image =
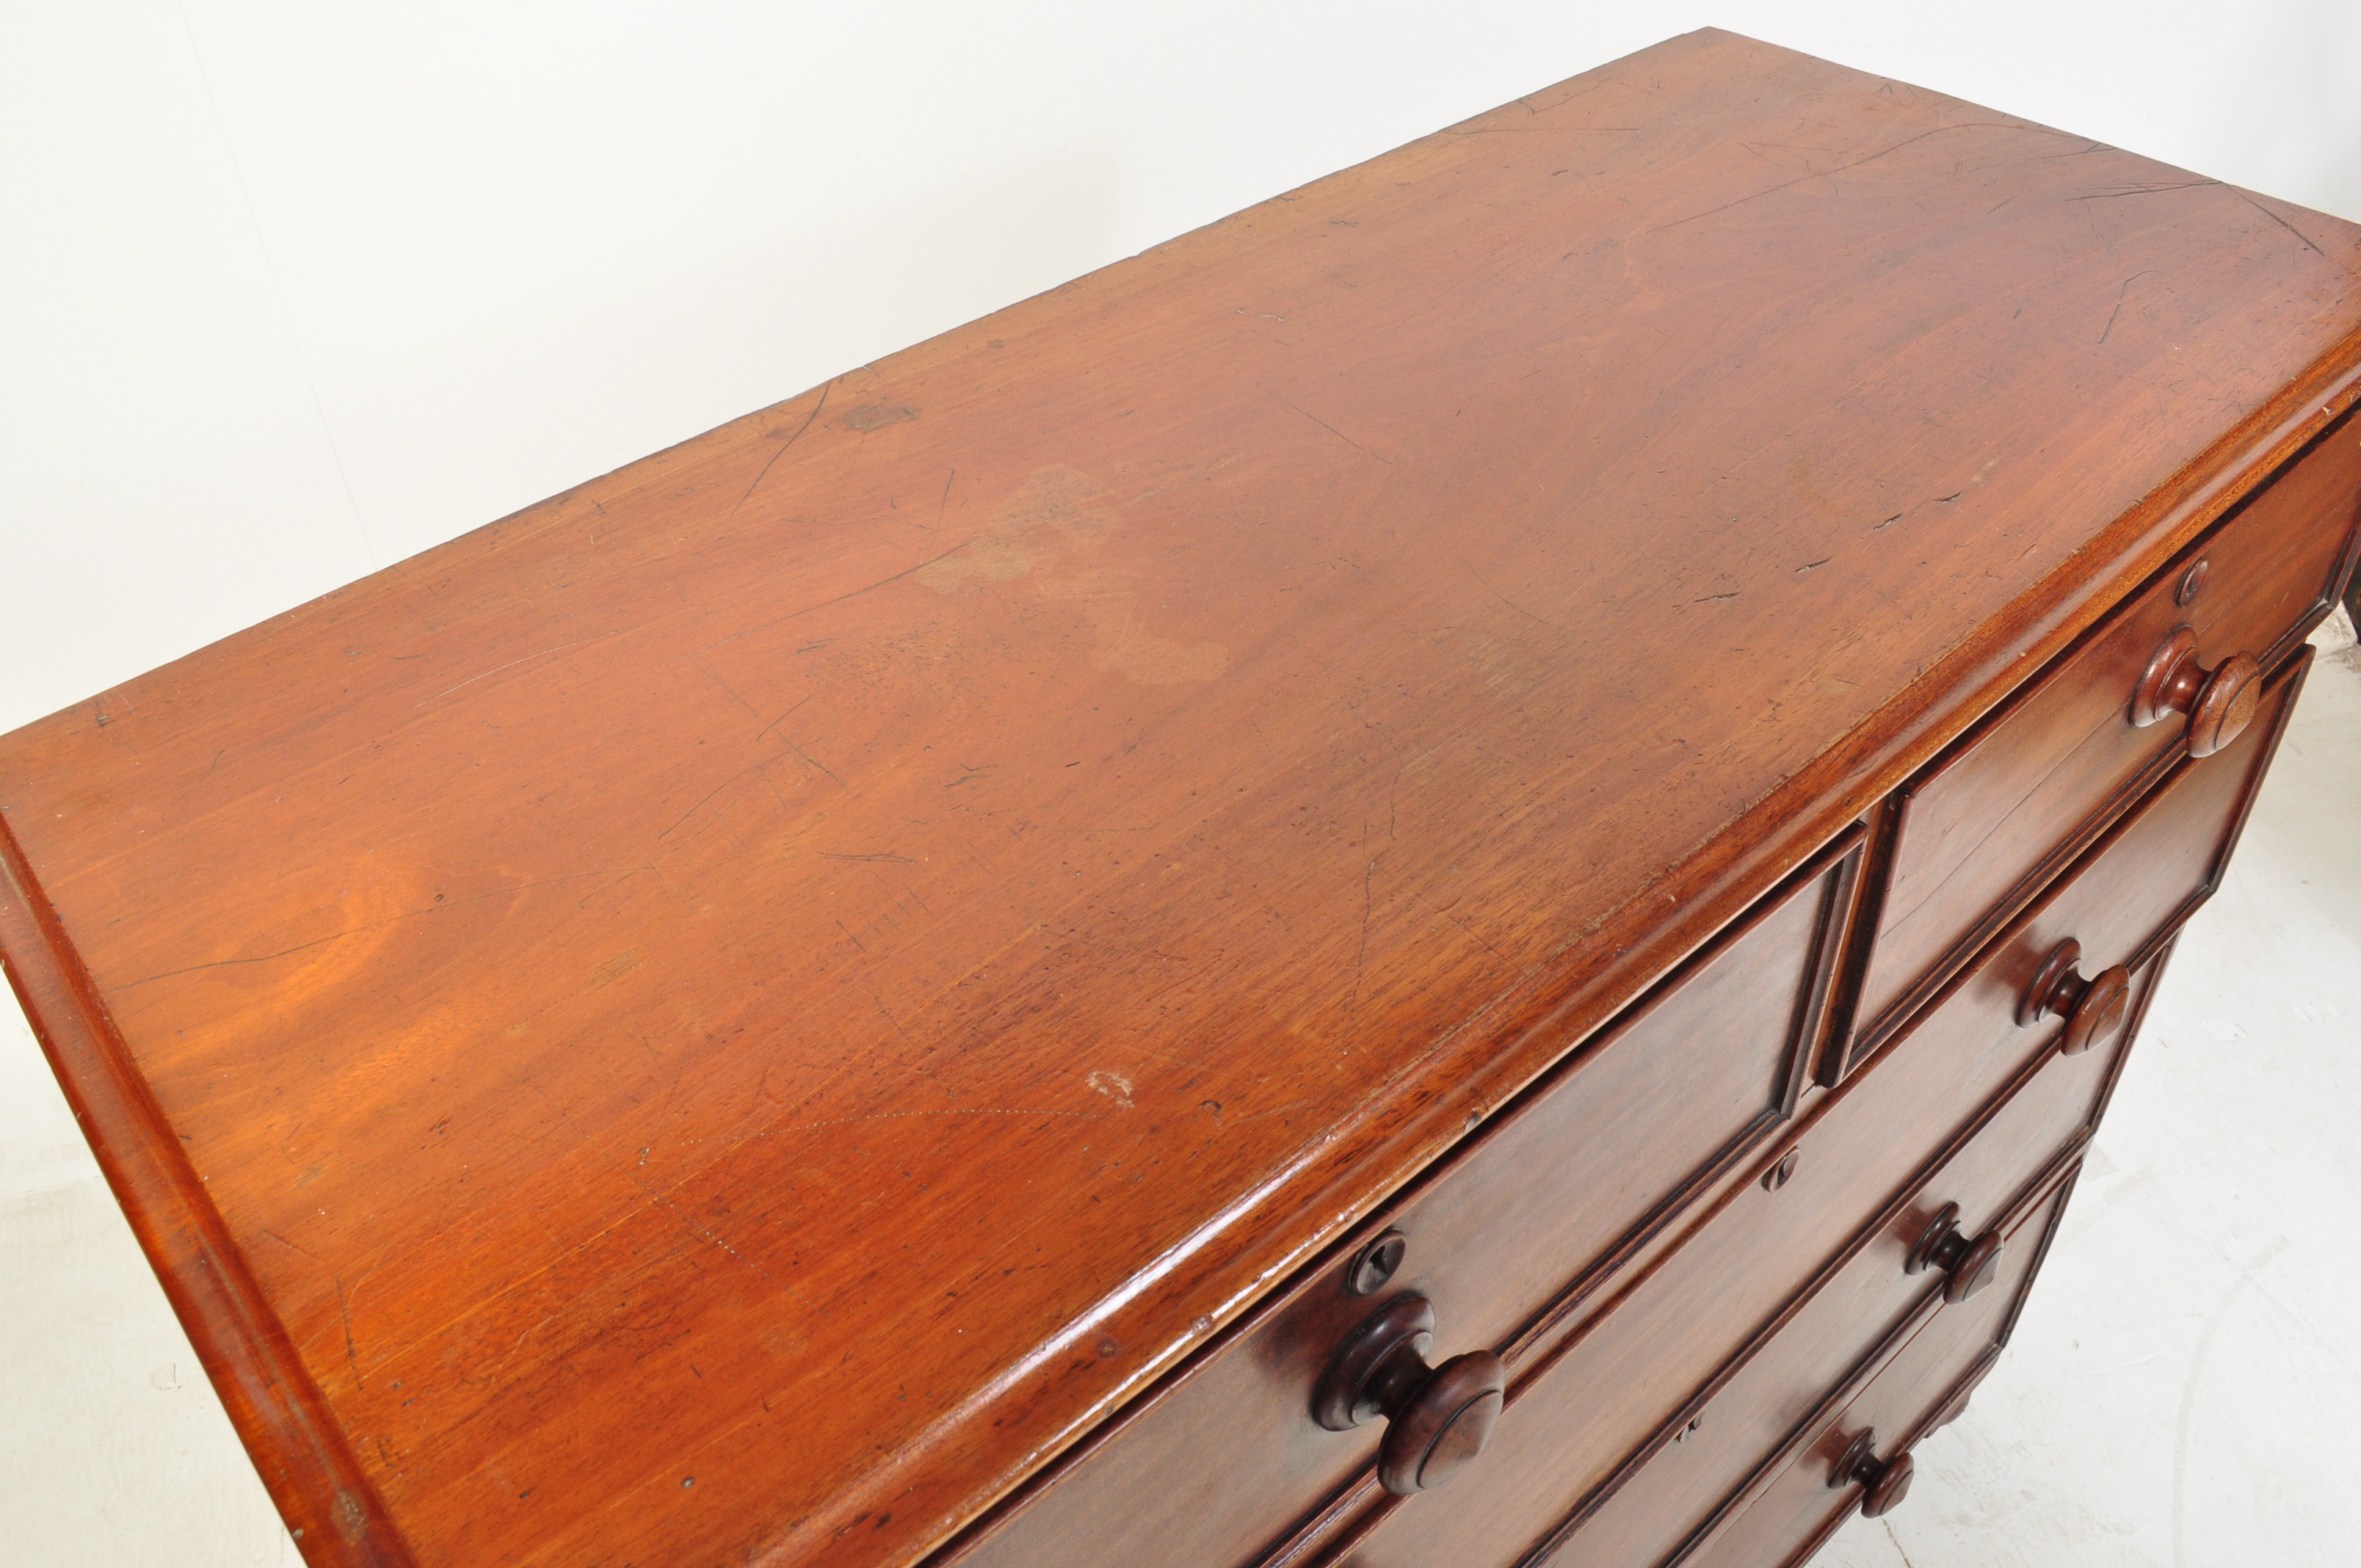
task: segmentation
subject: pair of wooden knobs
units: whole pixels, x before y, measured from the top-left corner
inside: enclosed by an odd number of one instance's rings
[[[2237,652],[2209,671],[2201,666],[2194,630],[2183,624],[2169,633],[2152,656],[2135,692],[2128,718],[2135,727],[2149,727],[2176,714],[2187,716],[2186,751],[2192,759],[2209,756],[2233,743],[2249,726],[2258,709],[2262,670],[2253,654]],[[2048,1016],[2063,1017],[2068,1025],[2059,1045],[2062,1055],[2079,1055],[2111,1036],[2123,1024],[2128,1009],[2131,976],[2124,966],[2112,966],[2085,980],[2078,968],[2082,954],[2078,941],[2068,939],[2052,950],[2020,1002],[2015,1022],[2027,1027]],[[2185,583],[2202,586],[2204,563],[2198,563]],[[2182,602],[2194,596],[2193,586],[2185,590]]]
[[[1386,1303],[1345,1341],[1315,1389],[1312,1414],[1320,1426],[1341,1432],[1383,1418],[1389,1423],[1378,1453],[1378,1479],[1387,1491],[1407,1496],[1440,1486],[1481,1453],[1504,1407],[1505,1368],[1498,1355],[1487,1350],[1466,1353],[1433,1366],[1428,1363],[1436,1327],[1435,1310],[1427,1298],[1407,1293]],[[1954,1305],[1971,1299],[1994,1282],[2004,1248],[1996,1230],[1970,1240],[1959,1230],[1960,1207],[1954,1202],[1938,1212],[1905,1262],[1906,1274],[1939,1270],[1947,1276],[1944,1299]],[[1905,1455],[1877,1470],[1864,1511],[1873,1517],[1900,1500],[1909,1483],[1909,1459]]]

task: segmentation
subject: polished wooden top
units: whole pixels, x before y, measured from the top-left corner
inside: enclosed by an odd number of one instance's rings
[[[1245,212],[529,509],[0,740],[9,970],[164,1281],[312,1563],[909,1563],[1235,1316],[1944,742],[2347,401],[2361,351],[2361,229],[2002,115],[1715,31],[1680,38]]]

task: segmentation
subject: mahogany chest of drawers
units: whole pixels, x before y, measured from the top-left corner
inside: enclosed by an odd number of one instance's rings
[[[2065,134],[1719,32],[1690,34],[1304,188],[618,471],[0,740],[0,941],[15,984],[116,1193],[308,1561],[328,1564],[1630,1565],[1796,1563],[1845,1518],[1902,1502],[1919,1436],[1962,1413],[2031,1287],[2181,921],[2215,886],[2306,672],[2304,640],[2351,575],[2361,505],[2361,230]]]

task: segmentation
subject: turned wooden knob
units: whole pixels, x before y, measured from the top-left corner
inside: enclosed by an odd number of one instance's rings
[[[1876,1459],[1874,1429],[1865,1429],[1854,1438],[1832,1468],[1827,1484],[1831,1490],[1858,1483],[1866,1489],[1860,1512],[1866,1518],[1878,1518],[1890,1511],[1906,1497],[1916,1468],[1908,1453],[1898,1453],[1886,1462]]]
[[[2255,717],[2260,698],[2261,668],[2252,653],[2236,652],[2208,672],[2200,666],[2195,632],[2185,624],[2173,630],[2152,657],[2136,689],[2129,718],[2135,727],[2147,727],[2173,714],[2187,715],[2187,751],[2191,757],[2208,756],[2235,741]]]
[[[1394,1299],[1361,1325],[1340,1347],[1314,1391],[1312,1413],[1317,1423],[1329,1431],[1345,1431],[1381,1418],[1389,1423],[1378,1453],[1378,1481],[1390,1493],[1408,1495],[1438,1486],[1481,1452],[1504,1405],[1505,1370],[1499,1357],[1487,1350],[1466,1354],[1431,1367],[1425,1358],[1432,1348],[1435,1319],[1432,1303],[1421,1296],[1406,1295]]]
[[[2063,1016],[2068,1022],[2059,1047],[2061,1055],[2077,1056],[2109,1037],[2125,1023],[2130,998],[2130,973],[2124,966],[2111,966],[2086,981],[2078,970],[2082,952],[2077,940],[2069,938],[2051,951],[2021,1000],[2015,1019],[2019,1026],[2030,1026],[2047,1016]]]
[[[1956,1203],[1946,1204],[1931,1221],[1905,1261],[1905,1273],[1914,1275],[1934,1268],[1948,1276],[1943,1292],[1947,1303],[1956,1304],[1971,1299],[1990,1285],[1996,1277],[2004,1246],[1997,1231],[1988,1231],[1971,1239],[1963,1234],[1958,1223],[1960,1211]]]

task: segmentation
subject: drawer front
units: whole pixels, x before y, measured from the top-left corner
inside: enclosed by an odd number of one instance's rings
[[[2008,1242],[1988,1255],[1978,1245],[2013,1232],[2041,1176],[2053,1170],[2095,1122],[2117,1063],[2137,1031],[2136,1023],[2105,1048],[2070,1057],[2052,1051],[2037,1058],[1953,1155],[1907,1199],[1865,1233],[1772,1336],[1736,1367],[1709,1398],[1678,1415],[1653,1454],[1587,1516],[1564,1524],[1528,1560],[1559,1568],[1620,1568],[1661,1563],[1704,1527],[1754,1468],[1795,1433],[1844,1376],[1943,1297],[1948,1277],[1935,1266],[1912,1265],[1929,1234],[1956,1234],[1963,1278],[1989,1256],[1997,1267],[2008,1264]],[[2135,984],[2134,1017],[2143,1011],[2162,963],[2146,966]],[[1988,1282],[1945,1310],[1971,1307],[1997,1286]]]
[[[1793,1113],[1861,861],[1859,829],[1850,831],[1555,1069],[1416,1189],[1369,1222],[1329,1263],[1306,1274],[944,1557],[967,1568],[1128,1563],[1216,1568],[1259,1559],[1302,1515],[1367,1479],[1384,1423],[1332,1432],[1312,1419],[1313,1391],[1340,1345],[1383,1304],[1410,1292],[1430,1299],[1436,1318],[1433,1359],[1488,1347],[1514,1362],[1541,1325],[1662,1236],[1674,1219],[1775,1132]],[[1367,1246],[1390,1229],[1404,1241],[1397,1269],[1365,1293],[1355,1292],[1355,1272]],[[1682,1064],[1679,1097],[1664,1094],[1668,1062]]]
[[[1719,1529],[1703,1533],[1676,1561],[1691,1568],[1781,1568],[1809,1557],[1835,1529],[1861,1506],[1869,1487],[1929,1432],[1960,1415],[1974,1387],[1997,1358],[2060,1219],[2077,1170],[2068,1169],[2010,1232],[1999,1277],[1993,1287],[1971,1301],[1936,1311],[1882,1366],[1873,1362],[1806,1425],[1804,1441],[1775,1464]],[[1907,1507],[1906,1493],[1888,1506]]]
[[[2307,665],[2301,656],[2267,683],[2257,721],[2223,754],[2176,768],[1927,1010],[1753,1164],[1761,1178],[1797,1154],[1785,1183],[1735,1183],[1671,1250],[1623,1287],[1620,1299],[1560,1344],[1515,1389],[1485,1454],[1445,1493],[1405,1499],[1370,1521],[1345,1560],[1356,1568],[1416,1568],[1443,1555],[1468,1564],[1513,1562],[1540,1534],[1580,1518],[1708,1396],[1741,1350],[1774,1328],[1782,1311],[1992,1104],[2059,1047],[2067,1028],[2056,1018],[2019,1023],[2020,1003],[2062,940],[2081,943],[2081,979],[2140,963],[2204,894],[2224,861]],[[2030,1178],[2063,1135],[2032,1125],[1973,1143],[1953,1187],[1970,1220]],[[2104,1080],[2089,1052],[2069,1061],[2055,1083]],[[1866,1349],[1885,1325],[1883,1318],[1852,1328],[1851,1354]]]
[[[2133,700],[2152,659],[2178,627],[2192,630],[2200,666],[2210,670],[2241,652],[2271,667],[2326,610],[2346,563],[2361,499],[2361,424],[2349,417],[2113,616],[2101,631],[2040,674],[1902,793],[1891,867],[1857,1010],[1856,1059],[1924,998],[2157,771],[2180,753],[2186,724],[2177,713],[2140,728],[2132,723]]]
[[[1404,1500],[1343,1558],[1345,1568],[1411,1568],[1445,1559],[1472,1567],[1547,1558],[1554,1563],[1624,1565],[1655,1562],[1678,1544],[1822,1398],[1834,1383],[1942,1290],[1941,1277],[1905,1267],[1914,1247],[1947,1205],[1956,1205],[1962,1234],[1980,1239],[2095,1120],[2130,1029],[2104,1048],[2065,1057],[2051,1045],[2011,1057],[2018,1070],[1931,1174],[1884,1205],[1821,1272],[1820,1283],[1754,1335],[1754,1347],[1714,1372],[1709,1364],[1675,1372],[1652,1336],[1679,1332],[1684,1309],[1700,1303],[1712,1322],[1716,1300],[1760,1294],[1761,1258],[1731,1248],[1708,1226],[1574,1349],[1518,1393],[1477,1465],[1446,1493]],[[1902,1122],[1935,1083],[1900,1057],[1855,1080],[1844,1114],[1820,1118],[1760,1162],[1766,1175],[1793,1149],[1800,1157],[1784,1189],[1745,1189],[1723,1225],[1777,1240],[1839,1212],[1886,1139],[1915,1159],[1930,1151],[1924,1127]],[[1806,1182],[1806,1170],[1818,1171],[1834,1201]],[[2143,1004],[2155,970],[2144,970],[2136,1000]],[[1710,1363],[1708,1343],[1694,1340],[1694,1360]],[[1887,1193],[1861,1193],[1873,1205]]]
[[[2113,826],[2075,868],[2014,920],[1967,975],[1953,983],[1937,1014],[1976,1017],[1996,1029],[2015,1014],[2067,942],[2081,950],[2073,973],[2092,980],[2109,966],[2135,964],[2157,947],[2216,887],[2312,662],[2307,647],[2264,684],[2255,720],[2238,740],[2213,757],[2184,760]],[[1905,1051],[1926,1050],[1936,1017],[1921,1014],[1887,1048]],[[2066,1027],[2061,1007],[2040,1019],[2041,1028],[2055,1032]]]

